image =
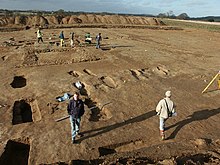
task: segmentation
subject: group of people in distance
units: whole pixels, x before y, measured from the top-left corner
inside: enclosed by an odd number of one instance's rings
[[[41,29],[42,28],[38,28],[37,33],[37,40],[38,44],[41,40],[42,44],[44,42],[43,39],[43,35]],[[95,39],[96,43],[96,49],[99,49],[100,47],[100,46],[102,39],[101,33],[99,33],[96,37]],[[70,32],[70,45],[73,49],[74,46],[75,34],[74,32]],[[63,47],[64,45],[64,39],[65,41],[64,33],[62,30],[59,35],[60,42],[60,46]],[[86,33],[85,38],[85,43],[91,44],[92,43],[92,39],[90,33]]]

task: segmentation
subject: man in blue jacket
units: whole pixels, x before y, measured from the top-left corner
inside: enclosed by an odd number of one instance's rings
[[[78,134],[79,136],[80,125],[81,117],[84,113],[84,104],[82,100],[80,99],[79,98],[79,93],[77,92],[73,95],[73,99],[71,100],[70,101],[67,107],[68,114],[70,115],[71,132],[72,134],[72,143],[76,143],[76,140],[75,139]]]
[[[64,43],[64,34],[62,30],[59,36],[60,40],[60,46],[62,47]]]

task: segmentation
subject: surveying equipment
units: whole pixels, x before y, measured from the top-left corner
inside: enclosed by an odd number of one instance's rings
[[[218,82],[219,90],[220,88],[220,70],[215,76],[205,88],[202,92],[203,93],[207,90],[214,81],[216,79],[219,77],[219,80],[217,80]]]

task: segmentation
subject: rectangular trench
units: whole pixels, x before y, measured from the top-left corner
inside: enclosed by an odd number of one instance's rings
[[[30,146],[31,145],[20,142],[16,142],[16,141],[9,140],[6,145],[5,150],[3,153],[0,158],[0,165],[28,165],[29,154],[30,148]]]

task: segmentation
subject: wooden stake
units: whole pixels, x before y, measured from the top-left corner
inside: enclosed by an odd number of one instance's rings
[[[217,73],[215,76],[206,87],[202,92],[203,94],[205,92],[214,81],[219,75],[220,73]]]
[[[70,117],[68,116],[70,115],[66,116],[65,116],[61,118],[54,120],[57,122],[64,120]]]

